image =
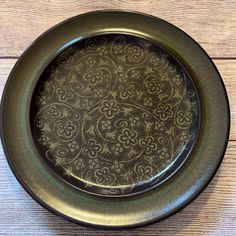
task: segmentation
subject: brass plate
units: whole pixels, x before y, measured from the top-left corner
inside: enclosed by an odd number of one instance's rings
[[[124,35],[105,35],[91,38],[71,46],[59,55],[53,61],[46,69],[40,78],[31,105],[31,127],[35,142],[42,157],[61,178],[85,191],[106,196],[124,196],[144,191],[161,183],[176,171],[188,155],[196,139],[200,118],[198,97],[195,87],[185,68],[165,50],[143,39],[133,36],[129,36]]]
[[[132,227],[158,221],[180,210],[200,193],[213,177],[222,160],[229,135],[229,107],[225,89],[219,74],[211,60],[196,42],[179,29],[160,19],[136,13],[116,11],[101,11],[89,13],[72,18],[54,27],[37,39],[18,61],[11,73],[4,91],[1,107],[1,136],[5,152],[11,168],[21,184],[31,196],[48,209],[71,220],[88,225],[117,228]]]

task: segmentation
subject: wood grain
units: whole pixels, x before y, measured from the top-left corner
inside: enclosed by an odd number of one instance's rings
[[[222,76],[228,92],[231,109],[231,133],[227,151],[220,169],[212,182],[196,200],[179,213],[164,221],[145,227],[124,231],[104,231],[86,228],[69,222],[48,212],[27,195],[13,175],[6,160],[0,144],[0,235],[83,235],[87,236],[112,235],[116,236],[127,235],[135,236],[148,235],[163,235],[222,236],[236,236],[236,131],[236,25],[236,0],[215,1],[211,0],[189,1],[181,0],[177,1],[171,0],[167,1],[163,0],[93,0],[89,1],[83,0],[41,0],[33,1],[13,0],[1,0],[0,8],[0,96],[7,78],[17,58],[36,37],[53,25],[69,17],[92,10],[109,9],[122,9],[140,11],[160,17],[176,25],[192,36],[212,57]]]
[[[118,0],[79,0],[81,1],[69,0],[65,1],[61,0],[44,0],[30,1],[16,0],[12,1],[8,0],[1,0],[0,9],[0,56],[19,56],[26,47],[39,35],[55,24],[60,22],[65,19],[85,12],[104,9],[121,9],[135,11],[139,11],[154,15],[164,19],[179,27],[191,36],[207,50],[211,57],[236,57],[236,4],[235,0],[227,0],[221,1],[209,0],[191,1],[181,0],[177,1],[173,0]]]
[[[213,60],[219,71],[221,75],[226,88],[229,100],[230,105],[231,119],[231,125],[230,138],[228,139],[236,141],[236,94],[236,77],[235,79],[236,73],[236,60],[215,60],[217,59]]]

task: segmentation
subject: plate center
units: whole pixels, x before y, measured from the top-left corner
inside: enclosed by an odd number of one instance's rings
[[[172,175],[182,164],[186,159],[194,145],[199,127],[199,102],[196,89],[191,78],[183,66],[166,50],[155,44],[135,36],[121,35],[104,35],[82,41],[68,48],[52,61],[41,76],[35,89],[31,103],[31,128],[35,144],[44,161],[49,165],[52,171],[65,181],[82,190],[94,194],[108,196],[124,196],[139,193],[157,186]]]

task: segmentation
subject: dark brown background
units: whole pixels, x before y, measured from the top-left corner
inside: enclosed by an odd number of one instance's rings
[[[209,54],[216,64],[224,80],[229,96],[231,108],[231,131],[229,145],[222,165],[213,181],[199,197],[181,212],[163,222],[140,228],[126,231],[105,231],[90,229],[68,222],[54,215],[43,208],[28,196],[17,182],[6,162],[2,147],[0,147],[0,235],[90,235],[136,235],[214,235],[236,235],[236,104],[236,0],[230,0],[218,1],[208,0],[195,1],[191,0],[168,0],[130,0],[124,1],[112,0],[66,0],[41,0],[35,1],[31,0],[1,0],[0,7],[0,95],[9,73],[17,59],[26,48],[36,37],[55,24],[69,17],[92,10],[109,9],[120,9],[142,11],[162,18],[176,25],[192,36]]]

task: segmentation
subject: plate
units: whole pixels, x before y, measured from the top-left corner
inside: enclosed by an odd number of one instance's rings
[[[1,108],[1,135],[4,148],[11,169],[26,191],[39,203],[53,212],[78,223],[99,227],[122,228],[138,226],[161,220],[180,210],[200,193],[212,179],[222,160],[229,136],[229,108],[227,96],[222,80],[214,64],[204,51],[195,41],[182,31],[169,23],[157,18],[139,13],[119,11],[98,11],[77,16],[63,22],[48,30],[31,45],[20,58],[11,72],[3,94]]]

